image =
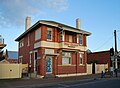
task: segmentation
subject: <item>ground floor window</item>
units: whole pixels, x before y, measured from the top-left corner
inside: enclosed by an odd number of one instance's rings
[[[63,52],[62,55],[62,65],[66,65],[71,64],[71,53],[69,52]]]
[[[84,54],[80,53],[80,65],[84,64],[83,63],[83,58],[84,60],[83,56],[83,55]]]
[[[71,64],[70,61],[71,63],[70,58],[66,57],[63,57],[62,59],[62,63],[63,65],[70,64]]]

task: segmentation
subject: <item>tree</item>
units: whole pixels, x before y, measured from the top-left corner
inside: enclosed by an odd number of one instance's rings
[[[92,53],[90,49],[87,49],[87,53]]]

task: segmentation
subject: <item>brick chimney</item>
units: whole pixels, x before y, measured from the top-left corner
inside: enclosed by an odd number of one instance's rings
[[[80,29],[80,19],[78,17],[76,20],[76,28],[79,29]]]
[[[28,30],[30,28],[31,24],[31,17],[28,17],[27,15],[25,25],[25,30]]]

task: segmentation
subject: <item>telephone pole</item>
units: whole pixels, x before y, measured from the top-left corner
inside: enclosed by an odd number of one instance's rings
[[[114,34],[115,42],[115,69],[119,68],[118,67],[117,60],[117,43],[116,34],[116,30],[114,30]]]

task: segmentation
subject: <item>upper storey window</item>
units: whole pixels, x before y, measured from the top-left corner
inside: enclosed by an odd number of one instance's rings
[[[60,41],[64,41],[64,35],[65,35],[63,31],[62,31],[60,35]]]
[[[39,40],[41,37],[41,28],[38,28],[35,32],[35,40]]]
[[[47,28],[47,40],[52,40],[52,28]]]
[[[72,39],[72,35],[69,35],[69,42],[73,42]]]
[[[63,34],[60,34],[60,41],[63,41]]]
[[[79,38],[80,41],[79,42],[80,45],[84,44],[83,43],[83,38],[82,34]]]
[[[21,41],[20,39],[19,46],[20,48],[24,46],[24,39],[22,39]]]

